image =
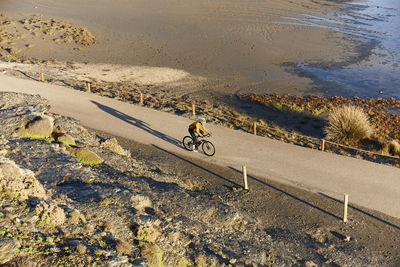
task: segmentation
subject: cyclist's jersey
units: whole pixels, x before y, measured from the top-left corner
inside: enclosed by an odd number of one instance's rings
[[[203,124],[197,121],[189,125],[189,129],[194,130],[196,130],[197,134],[201,137],[203,137],[203,133],[202,135],[199,130],[200,130],[200,126],[201,126],[205,133],[209,134],[208,130],[207,130]]]

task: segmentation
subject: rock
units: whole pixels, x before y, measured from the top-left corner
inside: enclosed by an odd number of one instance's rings
[[[12,55],[13,55],[17,54],[21,52],[21,50],[13,47],[7,47],[3,50],[5,50]]]
[[[203,254],[202,253],[198,254],[195,258],[195,266],[207,266],[206,256]]]
[[[145,258],[139,258],[135,259],[132,263],[132,266],[135,267],[145,267],[149,266],[149,263],[147,259]]]
[[[79,131],[84,135],[89,137],[93,135],[88,131],[88,130],[81,126],[79,126],[77,127],[78,131]]]
[[[3,191],[11,197],[16,197],[21,200],[25,200],[31,196],[43,199],[47,199],[48,197],[45,190],[41,184],[35,178],[33,172],[27,169],[21,168],[16,165],[15,162],[1,156],[0,157],[0,191]]]
[[[305,263],[305,267],[317,267],[319,266],[312,261],[308,261],[306,262]]]
[[[143,211],[145,208],[152,207],[152,203],[149,197],[137,194],[134,194],[130,199],[133,208],[134,207],[136,210]]]
[[[146,243],[141,246],[141,251],[140,255],[143,257],[147,258],[148,262],[149,262],[149,266],[163,266],[163,252],[159,246],[155,244],[150,243]]]
[[[64,144],[71,146],[75,146],[76,145],[75,140],[73,137],[67,134],[62,134],[56,137],[56,141],[59,143]]]
[[[123,256],[119,255],[117,257],[113,258],[112,259],[107,261],[105,265],[108,267],[131,267],[132,265],[133,264],[129,263],[129,260],[127,256]]]
[[[156,224],[152,224],[148,223],[150,224],[141,225],[137,225],[134,231],[134,233],[137,239],[143,241],[151,242],[155,242],[160,235],[161,235],[161,231],[160,227]]]
[[[36,206],[34,212],[39,216],[40,220],[48,224],[55,226],[59,226],[63,224],[65,222],[66,218],[64,211],[64,210],[54,203],[50,201],[40,201]]]
[[[78,244],[76,248],[77,252],[82,255],[85,255],[87,250],[87,247],[83,244]]]
[[[132,253],[133,248],[131,244],[130,244],[126,241],[122,239],[117,239],[116,242],[116,249],[119,254],[124,255],[130,256]]]
[[[19,128],[16,132],[18,136],[25,137],[39,139],[49,138],[51,135],[53,131],[54,119],[49,116],[43,115],[37,117],[33,120],[27,123],[28,124],[24,127]]]
[[[112,139],[108,139],[101,143],[101,147],[109,150],[120,155],[126,156],[128,157],[130,156],[130,152],[126,150],[125,150],[120,146],[118,142],[115,138],[110,138]]]
[[[4,149],[0,149],[0,156],[6,156],[8,152],[8,150]]]
[[[71,147],[67,147],[67,151],[73,156],[77,157],[80,162],[85,165],[94,165],[101,164],[103,161],[104,160],[95,153],[86,148],[79,148]]]
[[[18,241],[11,239],[6,239],[0,238],[0,264],[5,264],[11,260],[15,257],[18,251],[18,249],[20,245]]]
[[[80,223],[80,222],[85,223],[86,223],[86,219],[85,219],[84,215],[83,215],[77,210],[73,210],[67,214],[67,218],[69,223],[72,224],[76,225]]]
[[[58,121],[57,123],[56,121],[53,127],[53,134],[60,135],[61,135],[65,134],[65,130],[63,129],[61,125],[58,125]]]

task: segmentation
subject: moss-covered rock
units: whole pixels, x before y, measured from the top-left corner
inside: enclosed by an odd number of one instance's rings
[[[130,156],[130,152],[126,150],[125,150],[120,146],[118,142],[115,138],[110,138],[112,139],[108,139],[101,143],[101,147],[109,150],[120,155],[126,156],[128,157]]]
[[[53,118],[45,115],[42,115],[37,117],[31,121],[27,123],[28,124],[24,127],[19,128],[16,132],[19,136],[28,138],[41,139],[49,138],[53,132],[54,120]]]
[[[70,146],[74,146],[76,145],[75,140],[73,137],[67,134],[62,134],[60,135],[59,135],[55,138],[58,143],[65,144]]]
[[[103,159],[95,153],[86,148],[81,148],[71,147],[67,146],[66,148],[69,153],[73,156],[77,157],[80,162],[85,165],[94,165],[101,164],[103,161]]]

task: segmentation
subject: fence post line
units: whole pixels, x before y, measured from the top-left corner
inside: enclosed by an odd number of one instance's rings
[[[321,151],[324,151],[325,149],[325,140],[323,139],[321,139],[321,142],[320,147]]]
[[[195,105],[193,102],[192,105],[192,113],[195,117],[196,113],[195,109]]]
[[[142,106],[143,104],[143,93],[140,93],[140,101],[139,101]]]
[[[89,92],[90,94],[91,90],[91,86],[89,82],[87,84],[87,92]]]
[[[247,170],[245,165],[243,165],[242,168],[243,175],[244,185],[244,189],[247,190],[248,190],[248,186],[247,175]]]
[[[257,135],[257,125],[255,121],[253,124],[253,134],[256,135]]]
[[[344,194],[344,211],[343,218],[343,222],[347,222],[347,218],[348,204],[348,194]]]
[[[45,82],[44,75],[45,74],[41,73],[41,81],[44,82]]]

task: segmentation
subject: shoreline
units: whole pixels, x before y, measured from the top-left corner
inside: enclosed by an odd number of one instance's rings
[[[302,26],[288,23],[287,18],[308,12],[315,15],[319,12],[330,12],[339,7],[344,9],[348,5],[341,3],[334,3],[322,7],[316,2],[307,7],[302,6],[304,0],[297,0],[286,6],[284,0],[259,3],[243,3],[237,6],[225,0],[217,4],[208,4],[192,3],[199,6],[200,10],[195,10],[191,7],[173,1],[163,16],[157,13],[159,3],[138,4],[137,8],[142,8],[143,14],[129,6],[119,14],[114,23],[111,18],[116,15],[118,7],[111,8],[109,18],[105,18],[114,28],[106,29],[101,26],[93,27],[95,19],[90,15],[85,24],[80,10],[77,17],[60,16],[64,20],[52,19],[57,17],[51,7],[41,7],[39,2],[37,11],[42,12],[37,22],[24,26],[48,27],[42,23],[50,19],[63,24],[63,20],[72,21],[93,31],[96,41],[92,46],[82,46],[72,43],[54,43],[52,39],[57,39],[50,35],[41,35],[40,31],[35,31],[43,40],[31,39],[33,46],[28,49],[24,48],[21,40],[14,41],[20,52],[15,55],[67,62],[89,63],[155,67],[163,67],[185,71],[196,77],[203,77],[210,81],[206,87],[217,94],[234,94],[243,90],[247,93],[268,93],[325,94],[326,86],[308,74],[300,74],[292,67],[304,62],[315,65],[326,66],[334,66],[357,62],[358,49],[364,40],[353,36],[349,38],[343,33],[321,28]],[[24,33],[16,18],[11,17],[12,27],[19,27],[19,32]],[[55,37],[63,32],[56,28],[52,33]],[[24,0],[25,5],[30,6],[30,0]],[[28,18],[32,16],[25,11],[24,17]],[[191,25],[196,31],[187,30]],[[256,18],[250,21],[251,13]],[[200,95],[204,87],[197,90]],[[187,18],[194,12],[193,19]],[[65,2],[59,9],[69,4]],[[97,12],[105,12],[101,7]],[[133,13],[127,17],[128,10]],[[156,10],[149,10],[154,5]],[[350,93],[344,89],[343,94]],[[153,20],[149,25],[144,23]],[[330,86],[335,91],[336,87]]]

